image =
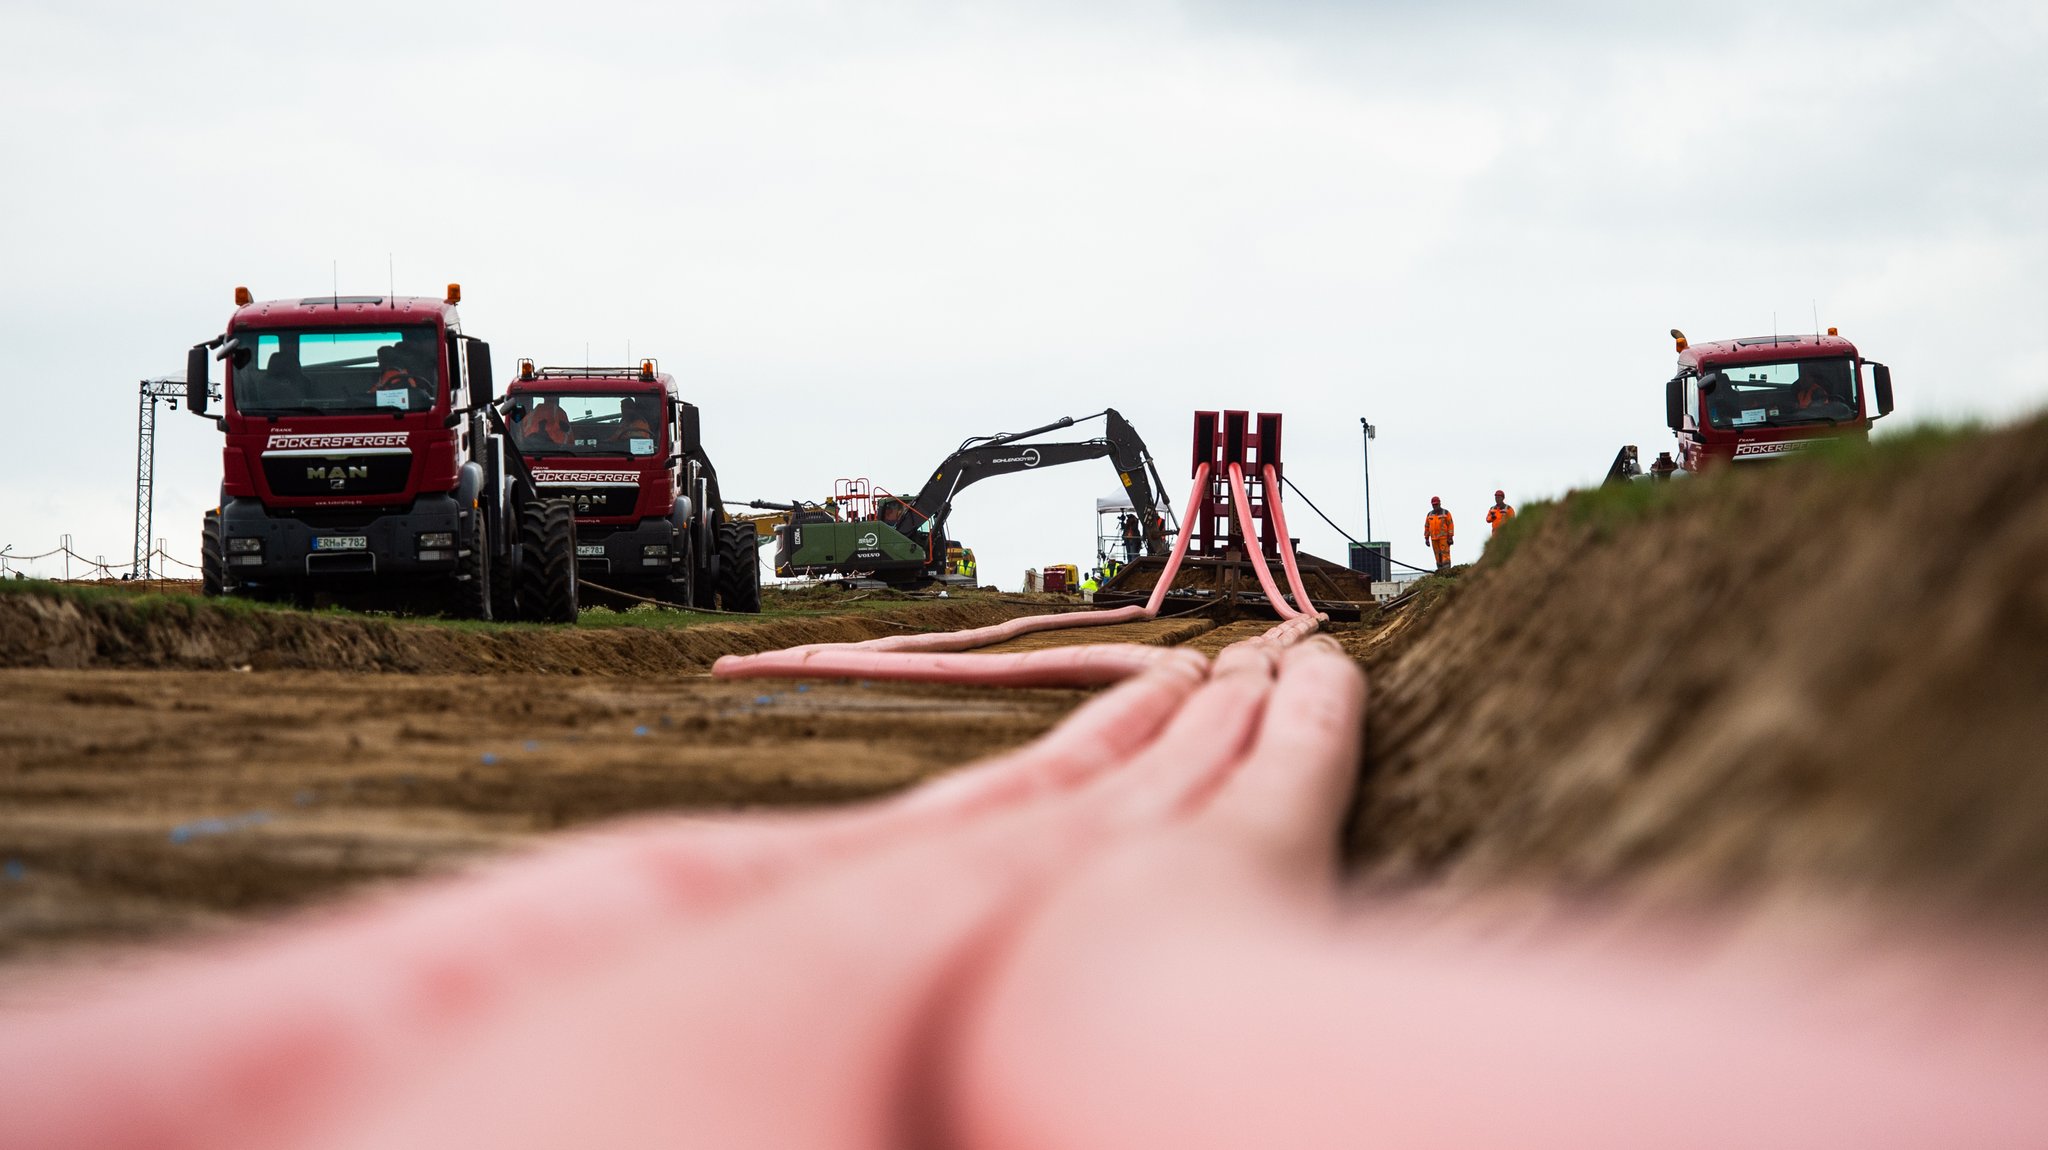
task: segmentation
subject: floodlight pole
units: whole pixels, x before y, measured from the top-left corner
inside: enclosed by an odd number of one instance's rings
[[[1365,539],[1370,542],[1373,538],[1371,523],[1370,492],[1370,444],[1376,434],[1376,428],[1362,416],[1360,420],[1363,436],[1365,483],[1365,504],[1366,524]]]
[[[138,410],[133,551],[131,563],[131,578],[148,579],[152,572],[153,552],[149,545],[153,529],[154,445],[156,426],[156,405],[161,400],[169,400],[174,411],[177,399],[187,394],[184,381],[166,377],[140,380]]]

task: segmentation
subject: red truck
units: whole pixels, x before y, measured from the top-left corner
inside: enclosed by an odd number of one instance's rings
[[[225,333],[190,349],[187,367],[187,408],[206,417],[211,396],[209,360],[223,361],[222,409],[212,417],[225,435],[220,505],[205,516],[201,546],[203,593],[307,602],[323,590],[402,609],[451,610],[464,616],[574,622],[578,608],[574,507],[539,495],[495,408],[488,345],[459,331],[459,285],[450,284],[445,298],[324,295],[257,302],[241,287]]]
[[[1866,438],[1874,421],[1893,411],[1892,382],[1888,366],[1866,359],[1832,327],[1823,335],[1758,336],[1694,345],[1676,328],[1671,332],[1678,354],[1678,373],[1665,384],[1667,424],[1677,437],[1676,458],[1664,453],[1650,470],[1659,478],[1681,471],[1697,473],[1719,465],[1784,457],[1832,437]],[[1624,446],[1609,471],[1609,483],[1641,476],[1636,446]]]
[[[540,497],[571,502],[578,523],[577,565],[581,577],[595,587],[678,604],[751,614],[760,611],[760,577],[756,531],[750,522],[729,519],[724,512],[716,471],[701,443],[699,410],[682,398],[676,381],[650,358],[631,368],[541,367],[523,358],[502,402],[516,445],[528,462]]]

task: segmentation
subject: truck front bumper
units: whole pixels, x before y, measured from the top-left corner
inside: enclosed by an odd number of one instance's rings
[[[420,496],[409,508],[373,517],[351,526],[316,525],[269,509],[255,499],[229,499],[220,510],[226,577],[230,583],[311,585],[354,582],[369,578],[453,576],[473,539],[475,510],[460,507],[452,495]]]
[[[681,577],[679,565],[685,558],[672,523],[668,518],[643,519],[637,526],[616,528],[594,539],[596,529],[579,526],[578,547],[578,569],[581,576],[590,578],[639,579],[657,578],[665,580]]]

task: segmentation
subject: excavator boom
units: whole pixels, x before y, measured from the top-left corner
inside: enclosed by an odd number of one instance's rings
[[[756,501],[756,507],[790,512],[790,517],[781,528],[776,567],[780,575],[870,576],[896,585],[943,577],[951,543],[946,532],[954,498],[966,487],[990,477],[1103,458],[1114,463],[1141,526],[1146,554],[1165,555],[1178,528],[1156,467],[1138,432],[1113,408],[1082,417],[1067,417],[1024,431],[967,439],[936,468],[913,500],[878,497],[878,518],[844,521],[831,514]],[[1104,423],[1102,435],[1073,441],[1029,442],[1036,437],[1100,418]]]
[[[1101,458],[1110,458],[1130,496],[1143,530],[1148,554],[1163,554],[1170,546],[1169,533],[1178,527],[1169,523],[1172,512],[1152,458],[1134,427],[1114,409],[1078,418],[1068,417],[1028,431],[968,440],[936,468],[913,502],[909,514],[914,519],[903,525],[906,532],[943,538],[953,499],[967,486],[993,476]],[[1078,442],[1022,443],[1028,438],[1098,418],[1105,419],[1103,435]]]

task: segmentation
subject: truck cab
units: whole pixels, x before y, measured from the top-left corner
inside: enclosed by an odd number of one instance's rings
[[[355,578],[453,577],[474,524],[472,503],[483,476],[471,458],[473,429],[454,413],[468,404],[471,362],[488,354],[461,334],[454,299],[332,295],[259,302],[238,288],[236,308],[221,339],[193,350],[200,389],[187,385],[198,411],[205,412],[205,352],[211,347],[225,367],[218,424],[225,433],[219,523],[228,586],[289,591]]]
[[[727,611],[752,612],[759,610],[759,579],[753,526],[743,522],[726,522],[716,472],[702,446],[698,408],[682,399],[676,380],[650,358],[633,367],[541,367],[523,358],[505,392],[505,414],[516,447],[529,464],[540,498],[567,500],[576,511],[578,577],[605,590],[687,606],[712,607],[723,598]]]
[[[315,592],[347,592],[394,608],[448,610],[481,620],[505,616],[573,623],[578,608],[572,564],[574,522],[565,508],[538,499],[496,422],[488,345],[459,331],[460,285],[449,284],[445,298],[326,295],[259,302],[242,287],[224,334],[190,349],[187,368],[187,408],[205,417],[211,404],[210,361],[222,362],[221,410],[212,417],[224,434],[220,505],[206,516],[202,538],[203,593],[310,601]]]
[[[1677,437],[1677,468],[1698,473],[1719,465],[1783,457],[1827,438],[1866,438],[1875,420],[1893,411],[1893,396],[1888,366],[1865,360],[1854,345],[1831,327],[1825,335],[1759,336],[1693,345],[1677,329],[1671,333],[1678,352],[1678,373],[1666,383],[1667,424]]]

